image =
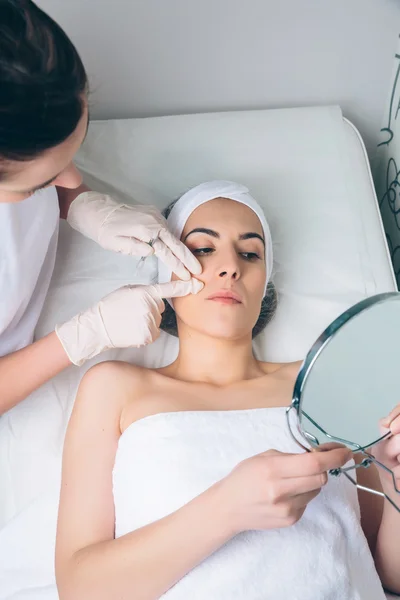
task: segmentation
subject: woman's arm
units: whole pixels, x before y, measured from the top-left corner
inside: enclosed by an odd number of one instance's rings
[[[23,349],[0,358],[0,414],[5,412],[23,400],[32,392],[71,364],[56,334],[52,333],[47,336]]]
[[[382,519],[377,538],[376,548],[374,557],[377,570],[385,589],[396,594],[400,594],[400,514],[391,506],[389,502],[385,501],[383,509]],[[397,495],[392,488],[386,492],[398,503]]]
[[[383,498],[360,489],[358,494],[361,512],[361,523],[373,556],[378,574],[385,589],[399,595],[400,591],[400,514]],[[366,469],[360,467],[357,472],[358,476],[358,482],[362,485],[378,491],[382,491],[382,484],[376,467],[372,465]],[[384,491],[391,497],[395,495],[391,480]]]
[[[112,473],[120,431],[120,418],[124,401],[134,388],[132,377],[121,363],[104,363],[91,369],[82,380],[68,429],[64,448],[63,469],[56,549],[56,574],[60,600],[87,600],[92,597],[100,600],[133,597],[137,600],[156,600],[187,573],[234,535],[227,522],[217,484],[171,515],[114,540],[115,516],[112,489]]]

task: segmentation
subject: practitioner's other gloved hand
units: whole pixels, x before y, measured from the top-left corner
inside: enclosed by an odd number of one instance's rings
[[[80,366],[87,360],[106,350],[116,348],[140,347],[155,341],[159,335],[159,327],[165,306],[162,298],[185,296],[192,293],[197,293],[203,288],[204,284],[194,278],[188,281],[175,280],[164,284],[125,286],[109,294],[93,307],[79,314],[69,321],[56,327],[56,333],[66,353],[73,364]]]
[[[237,465],[229,475],[219,483],[220,491],[234,534],[249,530],[263,530],[287,527],[296,523],[302,516],[309,502],[318,495],[322,487],[326,484],[329,470],[339,468],[348,462],[352,455],[350,450],[343,447],[329,450],[300,454],[288,454],[271,450],[245,460]]]
[[[157,208],[150,206],[142,206],[119,203],[109,196],[95,192],[83,192],[70,205],[67,218],[68,223],[76,230],[96,242],[105,249],[128,255],[134,255],[146,257],[153,254],[162,261],[182,280],[189,280],[192,274],[197,275],[201,273],[202,269],[199,262],[184,244],[175,238],[168,230],[166,221]]]

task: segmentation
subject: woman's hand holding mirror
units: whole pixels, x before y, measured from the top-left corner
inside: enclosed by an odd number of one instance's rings
[[[329,440],[344,444],[361,457],[361,461],[349,468],[332,470],[330,474],[336,476],[343,474],[360,489],[385,497],[400,514],[400,419],[399,384],[400,292],[391,292],[370,297],[353,306],[335,319],[318,338],[306,356],[295,383],[292,404],[287,413],[288,427],[295,441],[305,448],[307,444],[316,447]],[[383,491],[358,484],[355,469],[368,467],[375,463],[380,477]],[[297,413],[297,421],[290,418],[291,413]],[[387,418],[381,418],[386,412]]]
[[[302,516],[309,502],[318,495],[322,487],[326,484],[329,470],[340,468],[350,460],[352,453],[346,448],[337,446],[333,449],[328,448],[324,451],[296,454],[282,453],[273,449],[240,462],[226,478],[221,481],[219,487],[223,496],[222,501],[226,507],[226,514],[229,519],[229,526],[236,534],[246,530],[283,528],[295,524]]]

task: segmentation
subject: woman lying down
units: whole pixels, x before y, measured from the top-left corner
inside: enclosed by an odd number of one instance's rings
[[[163,597],[173,600],[379,600],[385,598],[373,559],[387,587],[400,589],[400,575],[390,545],[392,537],[382,514],[380,499],[368,494],[360,495],[362,531],[356,488],[345,478],[327,478],[327,470],[345,465],[352,457],[343,447],[316,453],[303,453],[289,435],[285,419],[299,365],[258,362],[252,352],[252,338],[263,329],[275,306],[274,287],[268,284],[272,268],[272,247],[269,228],[262,210],[244,187],[228,182],[209,182],[190,191],[167,210],[169,226],[203,264],[201,292],[173,300],[173,310],[167,302],[162,326],[171,332],[176,325],[180,344],[178,359],[164,369],[145,369],[121,362],[104,362],[91,369],[81,382],[65,442],[56,552],[56,574],[60,600],[153,600]],[[376,477],[371,467],[358,476]],[[162,272],[161,281],[167,281],[172,274]]]

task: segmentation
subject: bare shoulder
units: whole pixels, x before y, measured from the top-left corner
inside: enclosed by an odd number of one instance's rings
[[[83,377],[80,386],[88,386],[92,388],[101,388],[104,386],[107,391],[111,386],[115,392],[118,389],[122,391],[128,385],[132,385],[133,381],[139,384],[149,376],[149,370],[126,362],[118,361],[106,361],[97,364],[89,369]]]
[[[139,395],[149,376],[149,370],[128,363],[117,361],[107,361],[96,364],[87,371],[80,382],[71,420],[76,422],[77,419],[90,418],[94,421],[105,420],[119,424],[120,418],[125,406],[137,394]]]

